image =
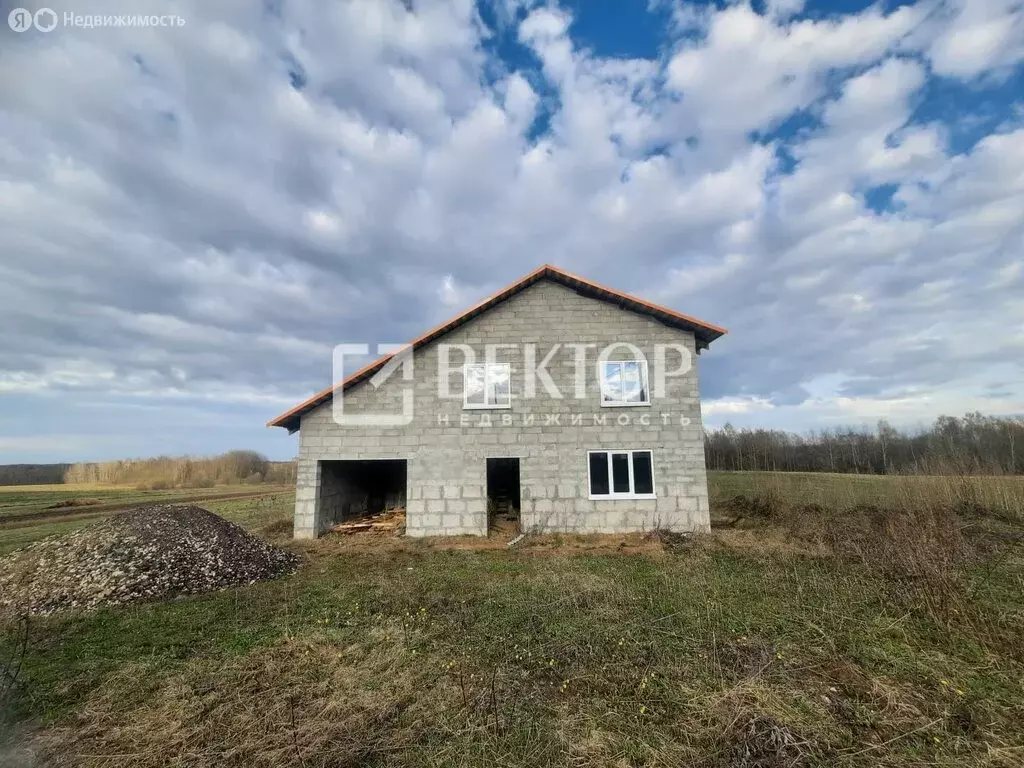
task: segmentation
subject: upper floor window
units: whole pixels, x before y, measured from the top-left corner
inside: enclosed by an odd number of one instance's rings
[[[607,361],[599,363],[601,398],[602,405],[609,406],[650,405],[647,364],[645,360],[629,360],[627,361]]]
[[[510,408],[511,403],[510,385],[511,375],[510,365],[506,363],[490,363],[488,364],[467,364],[464,369],[464,409]]]

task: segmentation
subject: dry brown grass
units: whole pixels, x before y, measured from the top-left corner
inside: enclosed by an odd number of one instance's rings
[[[473,552],[508,551],[508,537],[489,537],[467,536],[411,539],[388,532],[367,531],[349,535],[327,534],[316,540],[297,541],[293,546],[311,556],[338,555],[348,553],[376,553],[383,554],[420,553],[434,551],[460,551]],[[626,534],[530,534],[515,545],[511,550],[521,554],[541,556],[604,555],[631,555],[642,554],[657,557],[663,554],[666,548],[660,539],[644,533]],[[283,525],[274,527],[275,534],[282,542],[290,536],[291,528]]]
[[[51,765],[94,766],[206,765],[377,766],[693,766],[708,768],[805,766],[987,768],[1022,764],[1020,708],[1021,558],[1003,555],[1019,528],[982,510],[903,509],[890,491],[873,503],[771,498],[731,528],[683,539],[670,535],[528,537],[510,550],[502,540],[465,539],[418,541],[368,533],[290,544],[307,562],[292,578],[184,601],[49,622],[29,665],[25,712],[52,724],[35,742]],[[936,577],[951,577],[955,597],[945,608],[920,593]],[[256,515],[252,525],[283,542],[291,531],[287,521]]]
[[[815,505],[790,509],[783,516],[783,523],[793,538],[821,546],[841,559],[858,561],[896,583],[910,586],[928,601],[930,607],[943,614],[949,610],[949,602],[961,592],[966,565],[971,555],[970,549],[961,533],[956,516],[951,509],[940,507],[908,507],[882,508],[864,505],[841,510],[832,510]]]
[[[821,477],[806,476],[796,480],[807,483],[799,494],[793,494],[794,478],[778,473],[746,473],[744,491],[718,500],[712,522],[719,526],[718,539],[723,546],[768,554],[798,554],[834,558],[841,563],[856,563],[879,575],[888,585],[889,597],[910,610],[922,611],[943,622],[976,615],[972,601],[977,588],[978,574],[968,575],[969,567],[983,561],[996,562],[1011,554],[1024,537],[1017,533],[1024,496],[1019,478],[983,477],[965,475],[876,477],[826,476],[835,482],[823,483]],[[983,634],[1006,636],[1000,627],[978,627]]]
[[[951,474],[943,475],[866,475],[790,472],[709,472],[709,491],[713,513],[727,519],[739,513],[752,517],[770,516],[777,505],[815,505],[839,509],[862,505],[890,507],[945,506],[966,510],[972,508],[1010,520],[1024,520],[1024,476]]]
[[[206,661],[188,665],[153,684],[144,684],[154,672],[148,663],[126,664],[93,693],[72,722],[48,732],[38,746],[43,757],[63,765],[82,764],[97,767],[188,765],[256,766],[338,766],[367,764],[423,738],[434,709],[453,706],[450,689],[436,686],[432,675],[408,666],[409,649],[398,627],[392,632],[377,631],[362,643],[339,647],[322,635],[291,638],[271,648],[260,648],[223,662]],[[125,698],[125,691],[135,689],[135,696]],[[421,694],[432,689],[430,698]]]
[[[73,498],[58,501],[45,507],[45,509],[59,509],[71,507],[88,506],[101,504],[102,500],[91,498]]]
[[[786,726],[769,716],[747,711],[739,711],[727,723],[724,734],[727,750],[727,760],[730,768],[791,768],[807,764],[806,750],[809,744]]]
[[[94,483],[62,483],[57,484],[11,485],[0,486],[4,492],[21,493],[41,493],[52,494],[56,492],[72,493],[113,490],[132,490],[132,484]]]

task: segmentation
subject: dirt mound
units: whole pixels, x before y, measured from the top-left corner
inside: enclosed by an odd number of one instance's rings
[[[267,579],[293,572],[298,565],[298,556],[270,545],[220,517],[200,507],[162,504],[138,507],[69,534],[41,540],[0,559],[0,612],[45,614],[67,609],[84,609],[205,592]]]

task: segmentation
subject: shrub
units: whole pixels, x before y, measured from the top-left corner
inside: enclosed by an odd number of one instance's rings
[[[749,496],[741,494],[734,495],[724,506],[741,519],[747,519],[753,521],[777,521],[782,517],[784,509],[782,498],[775,489],[771,488],[762,489],[757,493]]]
[[[963,590],[964,567],[969,557],[969,548],[961,533],[954,510],[950,507],[933,505],[888,507],[857,505],[841,511],[816,505],[793,508],[787,516],[787,526],[793,537],[823,545],[841,559],[859,562],[888,579],[897,594],[914,602],[922,601],[928,611],[944,618]]]

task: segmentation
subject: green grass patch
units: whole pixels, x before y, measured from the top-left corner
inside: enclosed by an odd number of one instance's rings
[[[866,475],[799,472],[738,472],[714,471],[708,473],[709,497],[713,508],[721,509],[737,496],[749,498],[771,496],[791,505],[817,504],[828,507],[842,508],[860,505],[897,506],[908,504],[915,506],[925,502],[949,505],[967,500],[987,509],[1006,513],[1019,519],[1024,518],[1024,476],[1014,475],[990,476]]]
[[[181,495],[181,491],[149,491],[126,487],[118,488],[98,486],[73,486],[66,488],[60,485],[52,485],[44,490],[32,485],[28,491],[18,486],[0,487],[0,517],[10,514],[20,514],[62,508],[72,511],[78,506],[83,510],[88,507],[81,502],[106,503],[156,501],[169,496]]]
[[[267,495],[255,498],[202,501],[200,505],[239,525],[256,530],[270,523],[288,519],[294,507],[294,491],[268,491]],[[39,539],[72,531],[95,522],[96,518],[81,518],[54,516],[36,523],[22,523],[0,526],[0,557],[8,553]],[[139,499],[139,503],[158,503],[163,501],[160,497],[161,492],[146,492],[145,496]],[[88,511],[88,507],[66,510],[69,517],[83,511]]]
[[[64,513],[89,512],[91,507],[101,507],[105,505],[125,505],[149,503],[166,503],[170,501],[197,498],[209,499],[221,495],[247,493],[260,493],[260,485],[223,485],[202,489],[169,489],[157,490],[84,484],[73,484],[66,486],[59,485],[45,486],[0,486],[0,521],[6,516],[40,513]],[[264,489],[269,492],[281,491],[280,487],[275,486]]]
[[[50,536],[64,534],[88,525],[95,521],[88,519],[80,519],[76,520],[59,520],[55,522],[47,522],[15,527],[0,528],[0,557],[33,542]]]
[[[821,555],[786,527],[761,519],[753,529],[720,532],[667,553],[564,555],[550,549],[446,550],[420,542],[364,550],[339,548],[339,540],[294,545],[308,560],[293,577],[181,600],[32,620],[20,691],[13,701],[15,718],[41,729],[33,747],[52,764],[98,766],[216,765],[637,766],[1016,766],[1024,759],[1021,705],[1024,564],[1015,545],[1021,526],[1011,520],[972,516],[958,520],[972,549],[970,558],[940,563],[952,596],[946,603],[932,601],[924,575],[859,550]],[[829,486],[835,475],[793,478],[787,508],[830,501],[828,515],[859,502],[896,507],[901,496],[881,479]],[[256,532],[275,530],[292,515],[292,493],[203,504]],[[712,472],[712,495],[755,495],[776,479]],[[0,661],[16,646],[15,626],[0,639]]]
[[[331,764],[332,749],[364,757],[369,764],[484,765],[736,764],[742,757],[795,760],[797,764],[987,764],[993,746],[1021,744],[1024,728],[1014,713],[1024,668],[1018,658],[990,645],[972,622],[942,624],[889,602],[886,581],[863,567],[801,557],[753,557],[712,547],[655,558],[640,556],[540,557],[512,552],[406,551],[386,555],[314,556],[303,571],[287,579],[180,601],[35,621],[19,714],[50,723],[62,757],[90,765],[115,765],[99,755],[118,754],[121,765],[154,765],[195,753],[225,764]],[[1017,566],[989,577],[981,616],[1020,615]],[[250,696],[257,696],[267,719],[257,718]]]

